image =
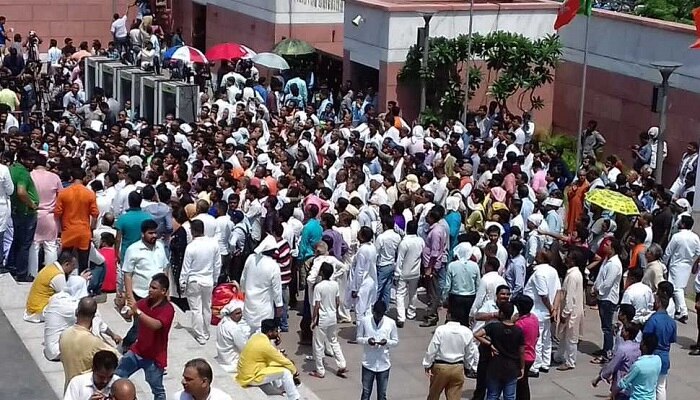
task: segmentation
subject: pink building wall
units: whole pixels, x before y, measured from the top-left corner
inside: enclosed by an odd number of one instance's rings
[[[11,37],[9,29],[14,28],[15,33],[21,34],[24,39],[30,30],[35,30],[44,42],[40,49],[44,53],[48,48],[49,39],[55,38],[61,47],[66,37],[71,37],[76,47],[82,40],[90,43],[95,39],[99,39],[106,48],[107,42],[111,40],[110,27],[114,11],[112,0],[81,0],[77,1],[63,0],[22,0],[21,2],[0,0],[0,15],[4,15],[8,19],[5,27]],[[126,8],[127,0],[115,0],[117,12],[123,13]],[[131,9],[130,18],[135,17],[135,9]]]
[[[287,37],[291,37],[307,41],[323,52],[342,58],[343,23],[331,24],[312,23],[294,24],[276,24],[269,21],[215,5],[209,4],[206,8],[206,44],[207,48],[219,43],[232,42],[243,44],[259,52],[270,51],[276,43]],[[196,27],[193,25],[192,18],[194,7],[191,0],[177,0],[176,4],[179,9],[175,13],[175,27],[182,26],[184,39],[189,42]]]
[[[606,138],[605,153],[620,156],[626,165],[632,165],[633,161],[629,146],[638,143],[638,134],[652,126],[658,126],[660,114],[651,112],[653,82],[627,76],[595,68],[588,67],[584,123],[592,118],[597,121],[601,132]],[[697,141],[700,136],[700,94],[672,87],[669,93],[666,139],[668,146],[668,157],[664,165],[664,181],[669,184],[675,177],[676,168],[689,141]],[[574,62],[564,62],[557,68],[557,78],[554,87],[554,103],[552,127],[553,131],[574,134],[578,128],[578,118],[581,89],[582,65]]]

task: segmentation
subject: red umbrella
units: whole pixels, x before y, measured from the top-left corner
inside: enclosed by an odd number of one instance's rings
[[[214,46],[206,52],[206,57],[211,61],[230,60],[244,58],[248,58],[255,54],[252,50],[242,45],[234,43],[223,43]]]

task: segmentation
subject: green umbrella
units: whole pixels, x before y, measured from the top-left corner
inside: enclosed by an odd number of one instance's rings
[[[302,55],[311,54],[315,52],[315,48],[310,44],[304,41],[297,39],[284,39],[275,46],[273,53],[284,56],[295,56]]]

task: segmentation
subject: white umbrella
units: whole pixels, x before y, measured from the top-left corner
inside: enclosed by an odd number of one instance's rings
[[[289,65],[286,60],[282,57],[278,55],[273,53],[266,52],[264,53],[259,53],[252,57],[252,61],[256,63],[269,68],[276,69],[285,70],[290,69]]]

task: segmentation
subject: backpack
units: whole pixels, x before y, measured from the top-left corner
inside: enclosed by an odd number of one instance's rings
[[[240,229],[244,231],[245,237],[244,246],[240,253],[232,254],[236,257],[242,257],[245,261],[248,256],[254,252],[253,243],[252,237],[249,229],[244,229],[237,225],[234,229]]]

